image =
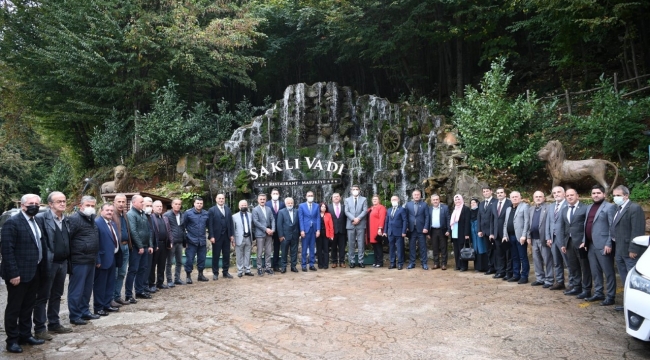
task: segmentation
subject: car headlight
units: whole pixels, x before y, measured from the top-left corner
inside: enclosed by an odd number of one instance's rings
[[[630,271],[630,288],[644,292],[650,295],[650,280],[639,273],[638,273],[635,268]]]

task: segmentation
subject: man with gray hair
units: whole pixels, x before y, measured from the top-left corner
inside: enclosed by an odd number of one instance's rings
[[[298,213],[298,210],[294,208],[294,201],[291,197],[287,197],[284,202],[285,207],[279,211],[276,226],[282,251],[281,262],[281,273],[286,273],[287,257],[290,252],[291,260],[290,264],[292,272],[298,272],[297,267],[297,261],[298,243],[300,239],[300,225]]]
[[[85,325],[87,320],[97,319],[101,316],[89,312],[89,303],[93,288],[94,275],[97,255],[99,250],[98,228],[95,222],[95,212],[96,199],[91,196],[83,196],[80,203],[80,209],[69,217],[70,231],[70,243],[72,271],[69,278],[68,297],[68,306],[70,314],[70,323],[76,325]]]
[[[126,301],[132,304],[137,303],[133,295],[133,291],[135,286],[135,297],[146,299],[151,299],[151,295],[145,291],[145,287],[147,279],[147,254],[153,254],[153,247],[151,247],[151,235],[147,218],[144,212],[144,200],[142,196],[138,195],[134,195],[131,200],[132,207],[127,214],[127,219],[133,246],[133,250],[130,254],[128,271],[125,284],[125,291]]]
[[[150,216],[150,223],[153,242],[155,250],[153,256],[153,261],[151,262],[149,274],[149,283],[151,288],[168,289],[168,287],[164,282],[165,269],[166,269],[167,254],[171,247],[172,236],[170,224],[168,218],[163,216],[163,203],[158,200],[153,203],[153,212]]]
[[[553,284],[553,262],[551,248],[546,242],[546,223],[548,220],[548,210],[545,204],[545,194],[541,191],[536,191],[533,195],[533,201],[534,205],[529,208],[529,226],[526,232],[527,240],[528,244],[532,247],[533,259],[536,281],[530,284],[533,286],[540,286],[551,287]]]
[[[164,216],[167,217],[172,235],[172,248],[169,250],[167,259],[166,272],[168,287],[173,287],[176,285],[182,285],[186,284],[181,280],[181,270],[183,266],[182,261],[183,248],[186,246],[185,241],[185,229],[183,225],[185,214],[181,211],[182,201],[175,197],[172,201],[172,209],[166,212]],[[175,262],[174,280],[172,280],[172,273],[171,268],[172,262]]]
[[[231,219],[233,226],[233,234],[230,238],[232,244],[235,248],[237,272],[237,275],[240,279],[243,275],[250,276],[255,276],[251,273],[250,264],[250,258],[253,238],[251,216],[248,211],[248,204],[246,200],[241,200],[239,203],[239,209],[240,211],[232,215]]]
[[[122,265],[116,269],[116,277],[114,293],[113,292],[114,301],[110,304],[114,307],[119,307],[119,305],[127,305],[131,303],[121,299],[121,292],[123,287],[132,248],[129,225],[127,219],[127,197],[123,194],[117,194],[114,199],[114,206],[115,210],[113,214],[113,221],[116,225],[116,229],[122,255]]]

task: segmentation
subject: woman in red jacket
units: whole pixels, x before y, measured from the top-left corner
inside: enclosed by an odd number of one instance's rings
[[[332,241],[334,237],[334,229],[331,215],[328,211],[327,203],[320,203],[320,215],[321,219],[320,234],[316,242],[317,249],[318,265],[318,269],[327,269],[329,266],[329,253],[330,241]]]
[[[383,237],[382,235],[387,211],[384,206],[380,204],[379,195],[373,195],[372,200],[372,206],[368,208],[369,214],[369,222],[368,231],[370,242],[373,246],[374,254],[374,263],[373,267],[380,268],[378,267],[383,267]]]

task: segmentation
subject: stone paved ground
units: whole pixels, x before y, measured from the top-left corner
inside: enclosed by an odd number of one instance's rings
[[[142,300],[137,304],[124,307],[120,312],[95,321],[90,325],[74,327],[75,333],[55,336],[54,340],[42,346],[25,347],[26,352],[19,357],[0,351],[0,358],[95,359],[306,359],[433,359],[650,359],[650,345],[626,336],[623,315],[608,307],[589,305],[577,299],[537,287],[507,283],[473,272],[406,270],[366,269],[331,269],[314,272],[212,281],[165,290],[156,294],[153,300]],[[3,310],[6,302],[6,287],[0,286],[0,306]],[[67,307],[64,303],[62,314],[67,325]]]

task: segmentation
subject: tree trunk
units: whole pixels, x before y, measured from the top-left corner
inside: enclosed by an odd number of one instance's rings
[[[456,71],[457,75],[456,90],[456,94],[459,98],[463,96],[463,43],[461,35],[460,34],[456,39]],[[456,22],[457,27],[461,28],[461,19],[457,17]]]

